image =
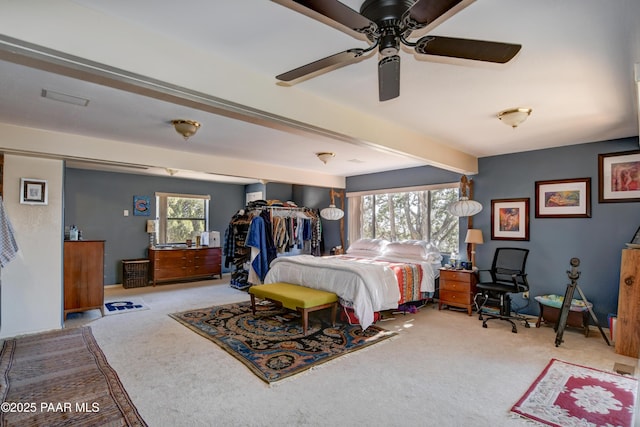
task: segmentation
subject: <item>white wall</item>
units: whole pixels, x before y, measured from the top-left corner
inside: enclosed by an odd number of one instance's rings
[[[0,317],[0,338],[62,328],[63,292],[62,244],[63,240],[63,161],[5,154],[4,164],[3,188],[5,209],[14,229],[19,251],[16,257],[0,272],[1,286]],[[47,180],[48,194],[48,206],[24,205],[19,202],[20,178],[31,178]]]

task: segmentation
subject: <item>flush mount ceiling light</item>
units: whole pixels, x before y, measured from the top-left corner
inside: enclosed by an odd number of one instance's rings
[[[502,111],[498,114],[498,118],[504,123],[514,128],[518,127],[522,123],[526,120],[533,110],[530,108],[513,108]]]
[[[201,125],[199,122],[191,120],[177,119],[171,122],[178,133],[184,137],[185,141],[195,134]]]
[[[315,154],[317,155],[316,156],[325,164],[334,157],[335,157],[335,153],[331,152],[319,152]]]

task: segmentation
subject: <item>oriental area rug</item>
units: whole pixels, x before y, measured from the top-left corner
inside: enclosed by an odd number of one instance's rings
[[[99,426],[146,426],[115,372],[110,366],[92,334],[90,327],[83,327],[38,334],[5,340],[0,355],[0,395],[2,399],[0,406],[0,426],[72,426],[76,427]]]
[[[304,336],[300,318],[296,313],[281,309],[269,303],[256,304],[256,316],[252,314],[250,302],[232,304],[191,310],[169,315],[173,318],[197,333],[212,341],[243,363],[255,374],[265,382],[272,383],[302,372],[320,364],[387,339],[396,334],[373,325],[364,330],[358,325],[341,324],[331,325],[328,316],[322,317],[324,310],[310,314],[308,333]]]
[[[581,426],[609,426],[632,427],[634,422],[634,412],[638,383],[635,378],[607,372],[552,359],[545,369],[526,393],[513,407],[511,411],[521,416],[535,421],[543,425],[564,427]]]

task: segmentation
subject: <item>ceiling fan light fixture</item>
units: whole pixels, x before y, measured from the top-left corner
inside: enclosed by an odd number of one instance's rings
[[[498,113],[498,118],[504,123],[513,128],[517,127],[521,124],[528,118],[532,111],[532,108],[513,108],[511,109],[504,110]]]
[[[325,164],[329,161],[334,157],[335,157],[335,153],[331,152],[319,152],[315,154],[318,158],[320,160]]]
[[[197,132],[201,125],[199,122],[192,120],[176,119],[171,122],[175,129],[177,133],[183,136],[186,141]]]

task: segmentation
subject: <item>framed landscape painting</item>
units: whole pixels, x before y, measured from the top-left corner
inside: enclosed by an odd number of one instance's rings
[[[598,155],[598,177],[599,203],[616,202],[640,202],[640,150],[622,152],[605,154]]]
[[[535,181],[536,205],[536,218],[591,218],[591,178],[577,178],[573,179],[542,181]]]
[[[529,241],[529,198],[519,198],[517,199],[497,199],[491,201],[491,240],[516,240]]]

